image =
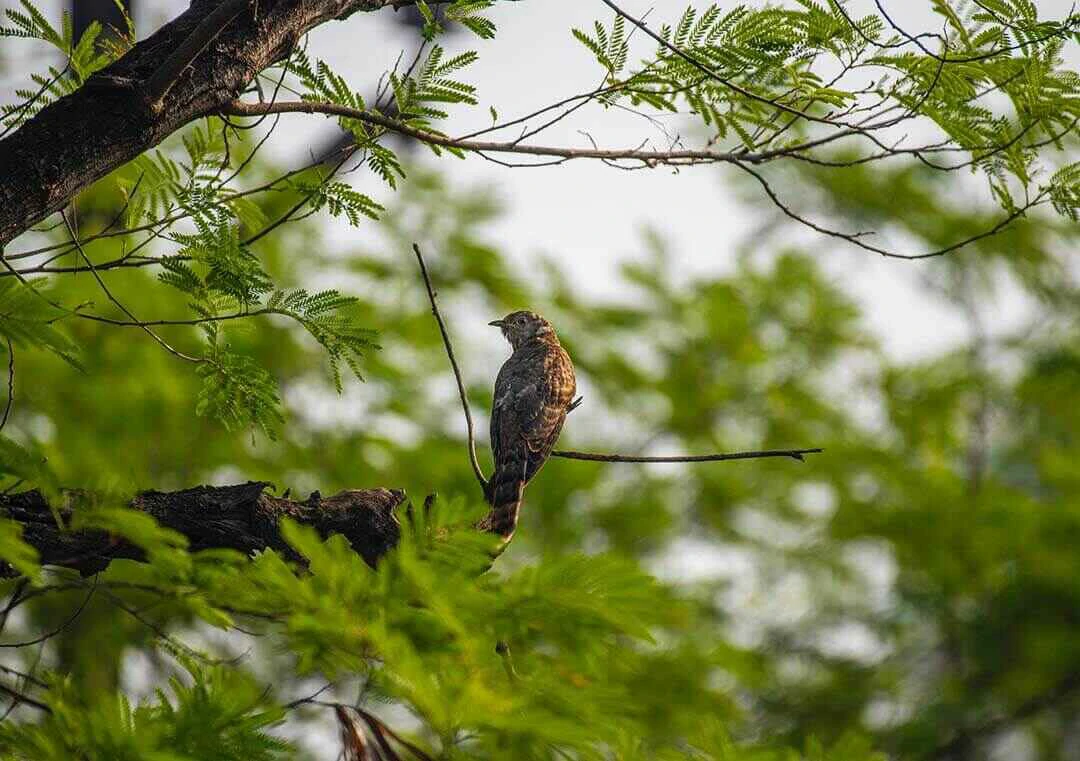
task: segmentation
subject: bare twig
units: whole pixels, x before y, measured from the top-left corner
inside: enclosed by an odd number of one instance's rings
[[[8,365],[7,398],[3,414],[0,418],[0,430],[2,430],[8,421],[13,404],[14,394],[15,368],[15,355],[13,345],[10,338],[5,338],[8,352]]]
[[[311,201],[318,191],[319,187],[329,182],[341,168],[354,154],[359,147],[353,145],[351,150],[346,152],[340,160],[331,170],[326,177],[321,180],[319,186],[308,193],[299,201],[277,219],[266,226],[258,232],[242,241],[242,245],[249,245],[259,240],[280,226],[290,221],[297,212]]]
[[[474,425],[468,402],[467,395],[461,373],[455,357],[452,345],[447,329],[437,306],[436,295],[425,264],[419,245],[414,242],[413,247],[425,285],[434,316],[437,322],[455,378],[466,421],[468,438],[468,447],[470,462],[476,477],[483,490],[487,485],[487,480],[483,473],[478,461],[476,453]]]
[[[281,191],[276,186],[292,178],[326,162],[344,152],[354,150],[354,144],[340,148],[320,158],[295,169],[286,172],[267,182],[255,187],[230,194],[226,200],[232,200],[270,191]],[[79,238],[84,245],[99,239],[125,236],[140,232],[153,231],[164,226],[190,217],[192,212],[184,210],[135,227],[112,231],[107,231]],[[9,260],[13,261],[64,248],[64,254],[75,250],[76,246],[70,242],[47,245],[39,248],[10,254],[0,257],[0,262],[10,270]],[[106,265],[95,265],[98,270],[102,269]],[[23,274],[15,270],[14,275]]]
[[[14,699],[16,705],[22,703],[33,707],[47,713],[52,713],[52,709],[46,704],[31,698],[9,686],[0,682],[0,692],[6,693]]]
[[[644,150],[640,148],[624,149],[571,148],[556,146],[521,145],[517,140],[505,141],[480,141],[461,139],[414,127],[373,111],[353,108],[330,102],[302,101],[284,101],[274,104],[250,103],[235,101],[222,108],[222,113],[237,116],[258,116],[269,113],[298,113],[323,114],[353,119],[416,139],[426,144],[475,152],[510,153],[569,159],[583,159],[633,160],[649,164],[679,164],[713,162],[755,161],[757,157],[752,154],[738,154],[704,150],[660,151]]]
[[[282,706],[286,709],[292,709],[302,705],[313,703],[317,698],[327,691],[334,687],[333,683],[329,682],[312,694],[303,698],[296,699],[287,703]]]
[[[80,255],[83,259],[97,283],[110,301],[115,305],[134,322],[139,324],[146,333],[170,353],[179,358],[194,363],[201,363],[206,360],[183,353],[174,348],[138,319],[134,314],[115,297],[107,286],[83,248],[76,232],[68,219],[65,211],[61,210],[61,214],[64,221]]]
[[[859,240],[868,233],[847,233],[828,228],[795,211],[783,201],[762,174],[743,164],[738,164],[739,168],[751,175],[760,185],[770,200],[784,215],[805,226],[824,235],[844,240],[860,248],[887,258],[906,260],[918,260],[939,257],[965,247],[970,244],[996,235],[1030,210],[1043,202],[1049,191],[1044,188],[1025,204],[1016,208],[987,229],[951,244],[928,252],[913,254],[899,253]]]
[[[940,165],[925,159],[924,153],[954,150],[936,144],[919,148],[899,149],[871,139],[882,151],[862,158],[834,162],[807,156],[806,152],[847,137],[871,137],[867,132],[893,126],[907,116],[898,117],[873,125],[852,127],[797,145],[756,152],[739,151],[725,152],[706,149],[650,150],[640,145],[632,148],[574,148],[562,146],[521,145],[517,140],[498,142],[462,139],[418,128],[380,114],[327,102],[300,101],[271,104],[254,104],[235,101],[223,109],[223,113],[250,116],[272,113],[316,113],[349,118],[410,137],[429,145],[473,152],[490,161],[508,166],[542,166],[577,159],[596,159],[620,168],[631,168],[613,163],[619,161],[630,161],[643,167],[676,166],[723,163],[736,165],[756,179],[774,204],[794,220],[822,234],[846,240],[864,249],[887,257],[901,259],[920,259],[941,256],[998,233],[1029,210],[1045,202],[1047,194],[1044,189],[1028,203],[1015,209],[986,231],[933,251],[911,254],[895,252],[863,242],[861,233],[846,233],[829,229],[795,212],[781,200],[762,175],[750,167],[781,158],[789,158],[830,166],[852,166],[909,154],[931,168],[941,171],[951,171],[976,162],[1000,150],[1000,146],[989,147],[987,153],[961,165]],[[533,165],[501,162],[488,153],[505,153],[554,158],[554,160]],[[1022,135],[1016,135],[1009,142],[1015,142]]]
[[[678,456],[640,456],[560,450],[552,451],[551,456],[569,459],[604,462],[639,463],[669,463],[702,462],[783,457],[804,461],[804,455],[824,452],[823,448],[808,448],[804,449],[747,451],[732,453],[721,453],[702,455]]]
[[[36,677],[31,673],[23,672],[5,665],[0,665],[0,672],[6,673],[25,681],[27,684],[31,684],[37,687],[43,688],[47,688],[48,684],[44,681]]]
[[[12,594],[0,615],[0,632],[2,632],[6,626],[9,617],[13,609],[26,600],[30,595],[23,595],[30,581],[24,577],[19,579],[14,589]]]
[[[97,578],[95,575],[93,584],[80,604],[72,614],[59,625],[55,628],[46,633],[32,639],[20,642],[12,643],[4,643],[0,644],[0,648],[11,649],[23,648],[44,642],[61,633],[75,622],[85,609],[97,590]]]

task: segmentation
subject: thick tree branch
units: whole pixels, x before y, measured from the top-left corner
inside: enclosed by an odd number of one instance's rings
[[[192,551],[213,548],[234,549],[244,553],[272,549],[294,556],[280,533],[280,518],[287,517],[318,530],[323,535],[342,533],[371,566],[398,542],[401,531],[393,509],[405,500],[404,491],[382,488],[344,491],[324,499],[316,492],[303,502],[280,498],[264,493],[268,483],[252,482],[241,485],[220,487],[202,486],[175,492],[144,491],[131,501],[131,507],[152,516],[159,524],[185,535]],[[51,505],[38,490],[0,495],[0,515],[22,525],[24,540],[38,550],[42,564],[73,568],[87,575],[102,570],[115,558],[143,559],[143,554],[136,546],[100,531],[73,532],[59,527],[52,511],[55,507],[66,525],[73,512],[70,506]],[[13,575],[12,569],[0,566],[0,575]]]
[[[0,248],[28,228],[65,206],[77,192],[160,142],[181,127],[205,115],[216,113],[238,96],[259,72],[285,57],[304,33],[323,23],[359,12],[407,4],[392,0],[259,0],[256,10],[228,15],[238,3],[213,0],[194,0],[186,11],[131,49],[122,58],[91,77],[81,89],[49,105],[0,143]]]
[[[165,97],[182,73],[195,59],[223,30],[227,25],[243,11],[249,0],[223,0],[215,9],[205,16],[195,29],[184,41],[158,68],[146,83],[145,91],[148,104],[152,111],[156,113],[160,111]]]

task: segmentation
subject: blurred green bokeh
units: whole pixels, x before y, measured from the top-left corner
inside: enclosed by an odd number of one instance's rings
[[[560,445],[601,451],[698,453],[753,448],[821,446],[827,451],[804,464],[775,460],[684,466],[606,465],[553,459],[528,489],[521,527],[494,574],[555,567],[574,577],[574,557],[603,552],[664,579],[649,626],[659,642],[605,664],[618,710],[595,703],[595,722],[627,711],[640,733],[619,757],[680,757],[680,741],[714,732],[713,758],[741,758],[785,745],[838,758],[864,758],[868,746],[899,758],[982,758],[997,746],[1015,758],[1074,759],[1080,712],[1080,358],[1078,293],[1068,274],[1078,230],[1036,217],[923,267],[928,290],[970,322],[971,342],[909,364],[890,359],[871,335],[852,293],[816,263],[831,252],[786,246],[777,221],[726,277],[686,277],[659,232],[641,243],[646,255],[622,269],[626,299],[600,303],[583,294],[554,259],[523,258],[513,241],[495,241],[486,231],[502,211],[495,188],[467,188],[416,167],[380,223],[362,223],[353,246],[334,250],[317,220],[288,225],[256,244],[268,271],[284,286],[333,287],[360,297],[359,311],[381,345],[364,362],[365,382],[352,381],[336,396],[319,346],[285,320],[263,317],[225,325],[230,344],[275,374],[288,414],[278,441],[194,414],[198,376],[138,330],[67,320],[62,325],[80,349],[81,370],[39,350],[18,352],[16,403],[5,433],[43,455],[60,484],[117,493],[264,479],[297,495],[378,486],[405,488],[415,500],[435,490],[446,503],[477,502],[453,383],[409,245],[422,244],[462,361],[475,414],[486,422],[493,371],[506,349],[483,323],[513,308],[532,307],[555,323],[578,369],[585,405],[570,416]],[[839,174],[803,173],[786,178],[844,224],[892,230],[933,248],[987,227],[993,216],[948,201],[953,188],[920,171],[852,170]],[[144,692],[174,670],[142,622],[98,594],[43,654],[45,665],[69,678],[70,700],[90,705],[120,687]],[[110,288],[137,316],[182,316],[184,305],[143,268],[109,273]],[[256,642],[241,671],[269,681],[278,697],[299,694],[306,683],[287,649]],[[3,635],[14,641],[63,622],[86,596],[78,590],[41,596]],[[91,275],[57,278],[53,298],[113,315]],[[1030,324],[1007,334],[995,328],[995,304],[1004,288],[1022,291],[1033,307]],[[107,224],[119,202],[104,182],[77,202],[84,231]],[[548,757],[540,725],[538,739],[516,734],[489,757]],[[190,609],[157,605],[155,627],[202,632]],[[517,669],[537,682],[543,678],[544,650],[517,655]],[[162,327],[159,332],[181,349],[195,345],[196,329]],[[260,202],[271,220],[296,201],[282,192]],[[115,243],[90,244],[91,257],[115,257]],[[442,733],[432,707],[419,718],[433,736]],[[124,566],[113,578],[137,578],[140,571]],[[741,744],[724,756],[728,736]],[[597,683],[587,700],[603,700]],[[555,722],[549,732],[574,734]]]

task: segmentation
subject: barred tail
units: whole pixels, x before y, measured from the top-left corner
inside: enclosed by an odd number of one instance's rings
[[[508,453],[503,462],[497,463],[495,471],[485,489],[485,496],[492,509],[490,513],[480,524],[480,528],[497,534],[508,540],[515,530],[524,487],[527,464],[527,451],[525,446],[521,446]]]

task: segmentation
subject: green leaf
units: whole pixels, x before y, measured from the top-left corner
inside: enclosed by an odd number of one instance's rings
[[[15,521],[5,518],[0,518],[0,559],[8,564],[24,577],[36,581],[41,571],[38,551],[23,540],[23,526]]]

